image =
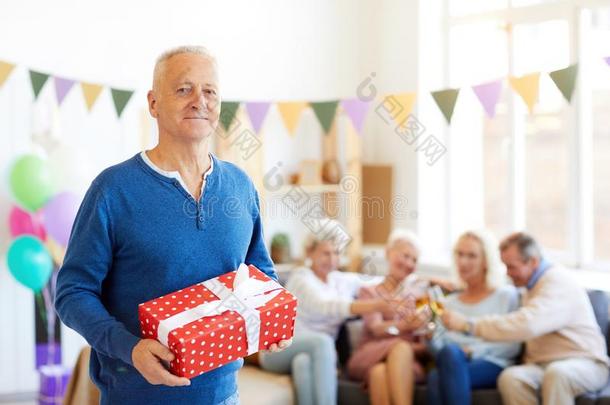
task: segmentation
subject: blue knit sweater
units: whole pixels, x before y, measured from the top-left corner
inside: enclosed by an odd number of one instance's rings
[[[58,277],[55,307],[62,321],[83,336],[93,348],[90,369],[92,379],[101,390],[102,404],[191,404],[217,404],[236,392],[236,373],[243,363],[241,359],[192,379],[189,387],[154,386],[148,383],[133,366],[131,356],[133,348],[139,340],[138,304],[154,298],[236,269],[242,263],[253,264],[272,277],[276,277],[264,241],[257,193],[249,177],[233,164],[219,160],[213,156],[214,170],[208,175],[203,196],[196,202],[177,180],[155,172],[138,154],[128,160],[105,170],[94,180],[79,210],[72,231],[64,262]]]

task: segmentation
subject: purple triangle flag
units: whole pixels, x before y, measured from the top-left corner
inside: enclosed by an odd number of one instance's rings
[[[75,81],[73,80],[58,77],[54,77],[56,96],[58,104],[61,105],[64,99],[68,93],[75,83]]]
[[[261,128],[268,111],[271,104],[268,102],[246,102],[246,110],[252,125],[257,134]]]
[[[502,79],[498,79],[498,80],[491,82],[479,84],[472,87],[474,92],[480,101],[486,113],[489,118],[494,118],[496,111],[496,106],[499,100],[502,90]]]
[[[604,59],[606,63],[610,66],[610,56],[606,57]]]
[[[363,127],[365,116],[368,111],[369,107],[369,102],[354,98],[341,101],[341,106],[350,118],[354,127],[358,133],[361,133]]]

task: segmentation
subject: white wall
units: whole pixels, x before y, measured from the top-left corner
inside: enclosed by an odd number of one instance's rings
[[[417,91],[418,73],[417,56],[420,49],[417,41],[419,24],[418,13],[419,6],[416,1],[385,0],[378,2],[369,2],[365,10],[367,23],[372,27],[363,39],[362,66],[362,81],[374,71],[376,75],[372,83],[379,89],[380,94],[411,92]],[[406,206],[396,212],[393,219],[393,225],[417,230],[417,217],[410,214],[418,212],[417,195],[417,157],[414,145],[407,145],[395,132],[396,123],[389,124],[372,111],[366,122],[364,134],[364,163],[373,164],[391,164],[394,169],[394,197],[406,202]],[[417,115],[417,106],[412,112]]]
[[[34,144],[32,136],[49,130],[51,140],[76,146],[89,161],[94,172],[129,157],[155,140],[142,136],[140,124],[154,59],[159,52],[170,46],[187,43],[205,44],[216,54],[220,64],[222,93],[225,100],[318,100],[352,97],[360,81],[373,71],[377,72],[378,86],[381,92],[414,90],[416,85],[417,22],[416,1],[387,0],[379,2],[340,0],[330,2],[325,0],[276,2],[243,0],[227,2],[193,0],[168,3],[104,1],[93,4],[67,0],[48,2],[22,0],[3,2],[0,16],[0,59],[16,63],[18,67],[0,91],[0,171],[5,179],[11,159],[20,153],[44,149]],[[0,320],[4,325],[0,337],[0,357],[5,367],[0,368],[0,394],[37,390],[37,377],[34,369],[32,295],[11,278],[2,259],[0,266]],[[395,165],[395,190],[415,204],[416,167],[413,150],[398,139],[387,126],[372,114],[367,119],[364,137],[364,158],[366,163],[391,163]],[[73,88],[58,111],[55,106],[52,82],[47,83],[37,102],[33,102],[27,67],[71,78],[137,90],[120,121],[116,119],[109,93],[105,89],[91,113],[86,112],[79,88]],[[305,151],[319,150],[319,138],[307,135],[317,124],[311,113],[306,113],[296,138],[289,138],[278,120],[277,111],[272,110],[265,129],[266,165],[273,164],[275,156],[290,160],[286,144]],[[83,341],[70,334],[64,339],[65,364],[72,364]],[[0,221],[7,217],[11,202],[5,180],[0,185]],[[6,227],[0,227],[0,253],[5,254],[10,241]],[[414,225],[408,220],[400,220],[402,225]]]

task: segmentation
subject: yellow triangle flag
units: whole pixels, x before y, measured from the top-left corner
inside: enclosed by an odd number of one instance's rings
[[[399,94],[393,94],[383,97],[383,107],[388,115],[399,125],[402,126],[406,125],[407,119],[413,109],[416,98],[416,93],[403,93]]]
[[[91,111],[91,110],[102,90],[104,86],[90,83],[81,82],[81,86],[88,110]]]
[[[534,106],[538,100],[539,88],[539,82],[540,72],[526,75],[519,77],[510,77],[509,80],[511,86],[521,97],[527,106],[530,113],[532,113]]]
[[[6,62],[0,61],[0,87],[3,85],[14,68],[16,66],[14,65]]]
[[[293,135],[297,125],[302,112],[309,104],[306,102],[278,102],[277,105],[280,113],[283,119],[285,125],[290,135]]]

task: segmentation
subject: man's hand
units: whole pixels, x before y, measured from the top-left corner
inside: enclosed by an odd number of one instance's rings
[[[467,318],[460,314],[449,310],[445,309],[441,318],[444,325],[448,330],[463,332],[467,329]]]
[[[183,377],[178,377],[170,373],[163,364],[162,361],[169,362],[174,360],[174,354],[166,347],[156,340],[150,339],[141,339],[132,351],[132,357],[133,365],[148,382],[153,385],[182,386],[186,386],[190,385],[190,380]]]
[[[274,353],[283,351],[284,350],[292,344],[292,339],[282,340],[278,343],[272,343],[266,351]]]

